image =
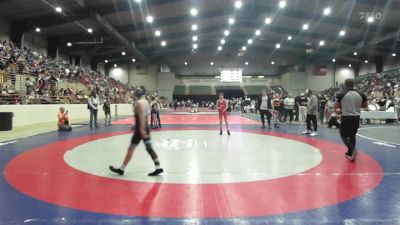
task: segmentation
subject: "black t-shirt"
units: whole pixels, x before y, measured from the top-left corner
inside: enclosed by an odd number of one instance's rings
[[[319,99],[320,104],[320,108],[321,110],[325,109],[325,107],[328,101],[326,98],[322,97]]]
[[[296,103],[300,106],[306,106],[307,104],[307,97],[303,96],[298,96],[297,98],[296,96],[297,100],[295,99]]]

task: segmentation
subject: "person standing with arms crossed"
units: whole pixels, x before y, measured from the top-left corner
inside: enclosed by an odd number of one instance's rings
[[[308,96],[306,121],[307,127],[307,131],[304,131],[303,134],[308,134],[311,136],[316,136],[318,135],[317,130],[317,125],[318,105],[318,100],[316,96],[312,94],[312,90],[308,89],[307,88],[306,93],[307,98]],[[311,121],[313,125],[313,129],[311,129]]]
[[[264,90],[262,92],[262,97],[258,100],[259,104],[259,110],[261,118],[262,124],[262,128],[265,128],[265,116],[267,117],[268,127],[268,129],[271,129],[271,121],[272,113],[271,115],[272,105],[271,101],[272,102],[270,98],[267,94],[267,92],[268,91]]]
[[[148,122],[148,114],[150,106],[147,100],[143,97],[146,93],[144,87],[141,87],[135,90],[135,105],[134,110],[135,126],[131,129],[135,131],[131,141],[131,144],[128,149],[123,162],[119,168],[112,166],[108,166],[111,171],[120,175],[123,175],[125,170],[131,159],[134,151],[137,145],[143,140],[146,150],[151,157],[154,163],[155,167],[155,171],[147,175],[150,176],[156,176],[164,172],[160,165],[158,156],[154,150],[151,143],[150,134],[150,130]]]
[[[229,106],[228,102],[225,98],[224,100],[224,95],[223,93],[219,93],[219,98],[216,103],[217,108],[219,113],[220,131],[220,135],[222,135],[222,117],[224,118],[228,135],[230,135],[229,127],[227,117],[228,117],[228,113],[227,110]]]
[[[348,150],[345,155],[351,162],[355,162],[358,152],[356,148],[356,135],[359,127],[361,111],[361,108],[367,109],[368,105],[367,98],[365,94],[358,92],[354,90],[354,79],[347,79],[345,82],[345,88],[344,92],[339,94],[337,98],[337,107],[340,107],[342,114],[340,129],[340,135],[342,139]]]

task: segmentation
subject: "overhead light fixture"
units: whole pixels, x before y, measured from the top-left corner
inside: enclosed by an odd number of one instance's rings
[[[279,8],[285,8],[286,6],[286,1],[283,1],[283,0],[279,2]]]
[[[308,30],[309,26],[309,24],[303,24],[302,29],[304,30]]]
[[[325,40],[324,42],[323,40],[319,42],[320,47],[321,46],[324,46],[325,44]]]
[[[154,18],[150,15],[148,16],[147,16],[146,20],[148,23],[152,23],[154,20]]]
[[[198,10],[196,8],[192,8],[190,11],[190,13],[192,16],[196,16],[198,14]]]
[[[248,65],[250,64],[247,62],[245,62],[246,67]]]
[[[235,1],[234,5],[236,6],[234,7],[238,9],[242,7],[242,1]]]
[[[276,63],[273,61],[270,63],[273,65]]]
[[[161,31],[160,30],[156,30],[155,32],[155,36],[159,37],[161,35]]]
[[[396,57],[397,56],[396,53],[392,53],[392,57]]]
[[[103,61],[106,63],[108,63],[108,60]]]
[[[226,39],[221,39],[220,43],[223,45],[223,43],[224,45],[226,41],[224,40]]]
[[[353,66],[350,64],[347,66],[351,68]]]
[[[328,7],[324,9],[323,14],[324,15],[326,16],[331,14],[331,8]]]
[[[248,44],[252,44],[253,42],[253,40],[252,39],[248,39],[247,43],[248,41]]]
[[[71,41],[70,43],[69,41],[67,44],[68,47],[71,47],[72,45]]]
[[[222,51],[222,46],[218,46],[218,51]]]
[[[231,25],[235,23],[235,19],[233,18],[229,18],[228,21],[230,25],[231,23]]]
[[[117,64],[114,64],[114,67],[117,67]]]
[[[184,64],[186,67],[188,64],[188,62],[185,61]]]
[[[135,0],[136,3],[141,3],[142,0]]]
[[[288,41],[292,40],[292,36],[288,36],[287,40],[290,40]]]
[[[373,23],[374,21],[374,17],[371,16],[367,18],[367,22],[369,23]]]
[[[123,51],[120,53],[124,56],[127,54],[125,53],[127,52]]]
[[[197,49],[198,48],[198,44],[195,43],[192,45],[193,49]]]
[[[336,61],[335,57],[333,60],[332,58],[332,62],[336,62]]]
[[[276,48],[278,49],[282,46],[279,44],[280,43],[276,44]]]
[[[136,62],[136,59],[134,58],[133,57],[132,62]]]
[[[366,65],[368,62],[368,60],[363,61],[365,62]]]
[[[260,30],[256,30],[255,33],[256,36],[258,36],[262,33],[261,32]]]
[[[229,30],[225,30],[224,33],[225,36],[229,36],[230,32]]]
[[[352,53],[356,56],[359,54],[356,52]]]
[[[56,12],[61,13],[62,12],[62,8],[61,7],[57,7],[55,8]]]
[[[93,31],[93,29],[92,28],[88,28],[87,31],[88,33],[92,33]]]
[[[192,37],[192,40],[196,42],[198,39],[198,37],[196,35]]]
[[[264,78],[264,76],[258,76],[258,78]]]
[[[193,31],[196,31],[198,29],[198,25],[197,24],[193,24],[191,28],[192,28]]]
[[[38,26],[35,30],[36,32],[40,32],[41,30]]]
[[[213,66],[214,64],[214,62],[210,62],[210,65]]]
[[[345,30],[341,30],[339,34],[341,36],[345,36],[346,33]]]
[[[247,49],[246,45],[245,47],[244,45],[241,49],[244,51],[248,50]]]
[[[268,16],[265,20],[266,25],[267,24],[270,24],[271,22],[271,18],[269,17]]]
[[[166,41],[162,41],[161,43],[161,47],[162,45],[163,47],[167,45]]]

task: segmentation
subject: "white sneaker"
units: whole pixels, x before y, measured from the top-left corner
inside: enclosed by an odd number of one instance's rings
[[[309,135],[312,136],[317,136],[319,134],[317,132],[313,132]]]
[[[308,130],[303,132],[301,133],[303,134],[311,134],[312,132]]]

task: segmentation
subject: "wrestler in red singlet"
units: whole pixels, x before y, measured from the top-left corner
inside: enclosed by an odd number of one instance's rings
[[[224,118],[227,130],[228,135],[230,135],[230,134],[227,117],[228,117],[228,111],[227,113],[228,105],[228,101],[224,99],[224,97],[223,93],[219,93],[219,99],[218,99],[216,104],[218,111],[219,115],[220,127],[220,135],[222,135],[222,117]]]

